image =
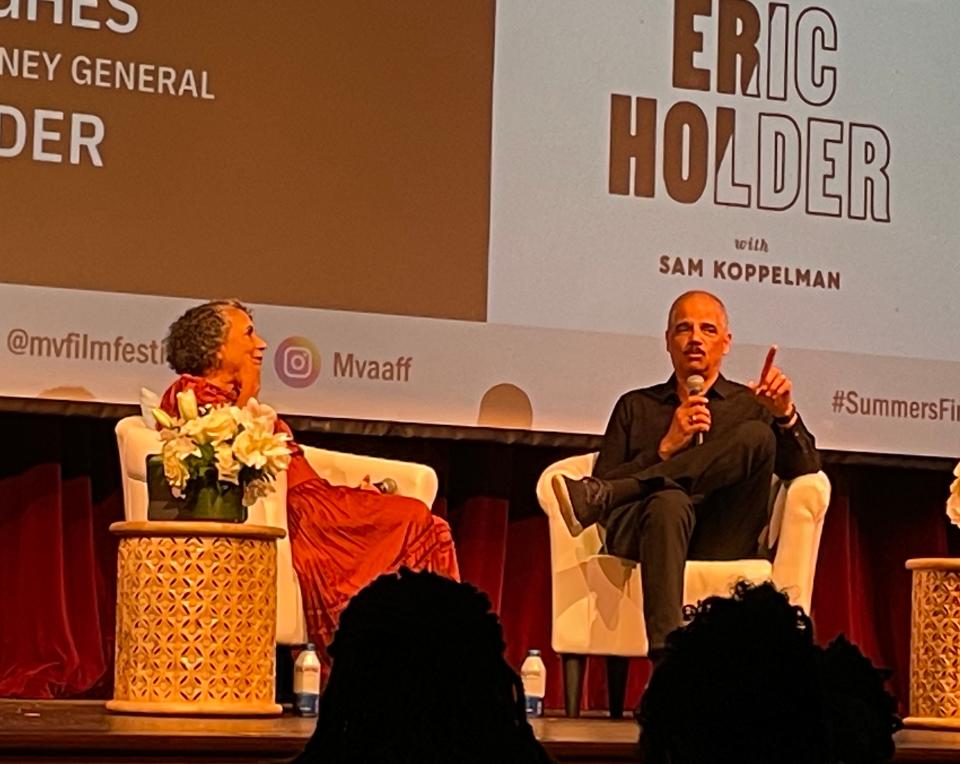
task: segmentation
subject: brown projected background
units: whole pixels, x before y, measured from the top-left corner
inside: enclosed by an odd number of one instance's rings
[[[63,0],[64,24],[54,24],[53,2],[41,2],[37,22],[27,21],[25,0],[18,20],[0,17],[0,44],[8,56],[28,49],[63,55],[51,82],[40,59],[39,80],[0,74],[0,103],[23,111],[30,131],[22,154],[0,160],[4,197],[0,210],[0,282],[195,297],[232,295],[254,302],[483,321],[486,313],[494,0],[286,0],[282,3],[127,0],[140,14],[132,34],[71,27],[72,0]],[[77,55],[190,69],[207,72],[213,100],[85,86],[73,82],[70,65]],[[31,159],[33,111],[38,108],[94,114],[104,120],[103,168],[68,164],[68,140],[46,141],[46,147],[65,156],[63,164]],[[81,10],[84,18],[124,22],[125,15],[101,0],[98,8]],[[15,144],[14,120],[0,117],[0,149]],[[68,135],[70,122],[50,126]]]

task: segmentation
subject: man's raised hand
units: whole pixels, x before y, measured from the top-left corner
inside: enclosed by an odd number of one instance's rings
[[[794,405],[792,397],[792,382],[773,362],[777,349],[777,345],[772,345],[768,352],[758,381],[749,381],[748,386],[754,393],[760,402],[777,418],[783,418],[791,416],[794,410]]]

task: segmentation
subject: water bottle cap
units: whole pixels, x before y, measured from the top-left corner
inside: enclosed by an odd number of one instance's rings
[[[315,643],[311,642],[307,642],[304,647],[305,652],[306,651],[315,651],[316,647]]]
[[[540,656],[541,654],[541,650],[539,649],[529,649],[527,654],[531,656]]]

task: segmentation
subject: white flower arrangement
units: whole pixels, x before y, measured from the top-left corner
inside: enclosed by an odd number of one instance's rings
[[[196,496],[202,488],[215,487],[221,495],[229,491],[242,490],[242,505],[250,506],[274,490],[274,480],[290,463],[291,451],[287,444],[290,439],[288,433],[275,433],[276,413],[271,407],[250,399],[245,406],[199,407],[193,389],[176,394],[180,417],[176,418],[159,409],[153,409],[154,417],[161,427],[162,459],[165,477],[175,498]]]
[[[960,525],[960,462],[953,471],[954,479],[950,487],[950,494],[946,503],[946,512],[951,522],[956,525]]]

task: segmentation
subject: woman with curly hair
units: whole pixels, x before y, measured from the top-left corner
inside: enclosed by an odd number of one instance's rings
[[[293,452],[288,472],[287,517],[294,566],[300,583],[309,637],[322,646],[329,645],[341,612],[353,595],[381,574],[404,567],[429,570],[459,581],[458,563],[449,526],[443,519],[433,516],[428,506],[413,498],[381,494],[375,488],[336,486],[317,475],[295,443],[290,442]],[[237,301],[212,301],[189,309],[171,325],[165,345],[168,363],[180,376],[163,395],[161,406],[169,415],[177,413],[177,393],[193,389],[199,405],[243,405],[251,398],[259,395],[261,366],[266,343],[257,335],[249,309]],[[286,425],[278,421],[278,427],[290,432]]]

